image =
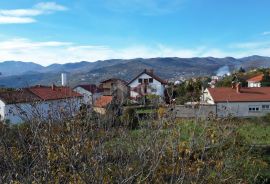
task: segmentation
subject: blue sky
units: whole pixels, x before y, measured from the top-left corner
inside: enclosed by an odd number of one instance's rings
[[[45,65],[56,63],[77,62],[83,60],[92,61],[116,58],[126,58],[124,59],[143,57],[147,58],[156,57],[205,57],[209,56],[220,57],[232,56],[237,58],[256,54],[270,56],[270,0],[264,0],[59,0],[55,1],[25,0],[12,0],[10,1],[0,1],[0,61],[11,60],[17,60],[30,61]]]

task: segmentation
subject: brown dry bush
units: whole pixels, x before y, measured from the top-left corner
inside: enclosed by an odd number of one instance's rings
[[[140,123],[140,128],[131,131],[127,123],[118,123],[119,126],[103,126],[111,120],[90,114],[84,118],[76,117],[69,120],[60,121],[49,120],[45,122],[39,121],[31,121],[18,125],[8,125],[1,122],[0,127],[0,183],[255,183],[260,173],[265,164],[251,154],[251,150],[244,140],[236,131],[237,123],[229,120],[221,121],[177,120],[173,118],[156,120],[152,119]]]

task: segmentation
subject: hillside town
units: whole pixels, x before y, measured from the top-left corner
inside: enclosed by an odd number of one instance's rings
[[[206,118],[213,116],[220,118],[233,117],[255,117],[267,115],[270,111],[270,87],[265,87],[262,83],[267,74],[260,73],[245,80],[246,86],[236,78],[232,79],[230,86],[224,87],[214,87],[217,82],[231,75],[225,75],[221,77],[211,77],[212,81],[204,87],[199,80],[195,78],[182,82],[169,82],[156,75],[152,69],[145,69],[130,81],[126,81],[116,78],[112,78],[102,81],[98,84],[79,84],[73,88],[68,85],[68,77],[66,73],[61,74],[62,86],[57,86],[53,84],[49,86],[38,85],[25,88],[4,90],[0,91],[0,117],[2,121],[8,122],[14,124],[25,122],[35,118],[60,120],[64,118],[73,117],[81,113],[82,110],[89,112],[93,111],[104,116],[113,103],[120,107],[133,107],[139,109],[157,109],[161,107],[168,109],[172,107],[176,117],[181,118],[191,118],[195,117]],[[180,102],[176,100],[185,94],[177,94],[176,89],[180,86],[188,86],[192,89],[188,92],[190,97]]]
[[[70,0],[0,0],[0,184],[270,184],[270,25],[270,0]]]

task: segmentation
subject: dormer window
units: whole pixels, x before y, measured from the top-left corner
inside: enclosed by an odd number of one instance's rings
[[[153,78],[149,78],[149,83],[153,83]]]
[[[138,80],[139,83],[142,83],[142,79],[140,77]]]

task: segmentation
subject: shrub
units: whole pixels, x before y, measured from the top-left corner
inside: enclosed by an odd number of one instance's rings
[[[126,108],[123,114],[122,119],[122,120],[125,126],[126,125],[129,129],[133,129],[131,130],[138,128],[139,124],[139,122],[138,118],[136,114],[136,112],[134,108]]]
[[[101,119],[87,117],[83,119],[77,118],[59,122],[50,121],[46,122],[33,121],[17,126],[0,124],[0,183],[198,183],[254,183],[258,181],[257,176],[261,174],[261,169],[265,168],[267,164],[256,155],[252,155],[245,139],[236,131],[238,124],[230,120],[224,121],[216,121],[175,120],[170,122],[151,120],[146,121],[152,126],[147,126],[134,130],[129,130],[138,127],[138,119],[133,108],[127,108],[122,117],[125,126],[117,126],[104,129]]]

